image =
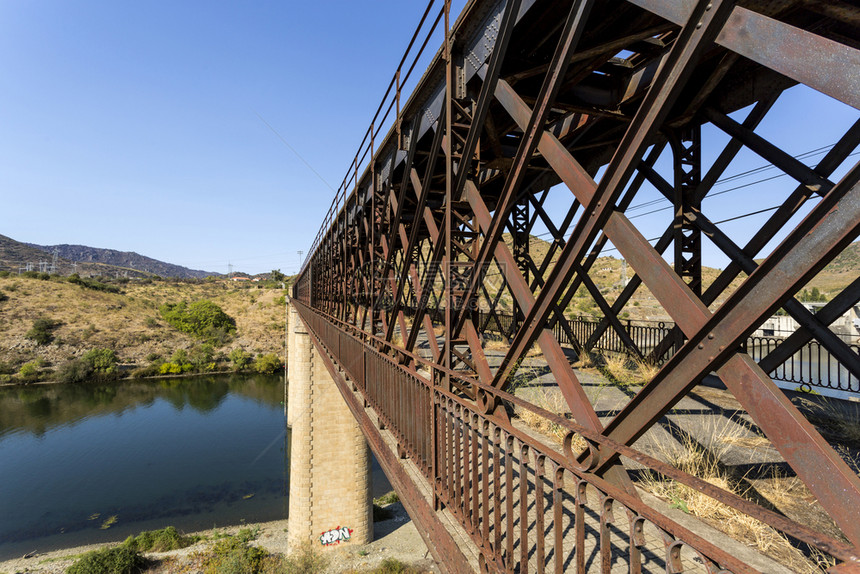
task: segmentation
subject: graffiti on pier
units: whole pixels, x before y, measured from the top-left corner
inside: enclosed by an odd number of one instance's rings
[[[354,530],[347,527],[339,527],[323,532],[320,537],[320,541],[323,546],[337,545],[338,543],[350,540],[351,534]]]

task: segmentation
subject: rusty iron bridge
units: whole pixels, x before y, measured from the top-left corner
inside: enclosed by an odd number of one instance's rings
[[[858,276],[814,314],[794,297],[860,235],[860,166],[856,162],[860,123],[819,126],[839,134],[813,165],[797,151],[809,136],[777,111],[786,89],[815,91],[856,118],[860,103],[860,6],[849,0],[472,0],[454,22],[448,0],[428,5],[297,278],[291,301],[381,464],[443,570],[509,572],[760,572],[730,546],[695,531],[643,496],[635,477],[646,472],[684,485],[775,529],[829,572],[860,572],[860,478],[768,375],[813,340],[856,382],[860,374],[858,350],[827,327],[860,301]],[[707,378],[718,377],[755,429],[834,523],[829,530],[793,520],[762,500],[749,500],[657,460],[639,441]],[[628,357],[659,366],[655,374],[611,414],[596,409],[573,362],[588,355],[603,336],[613,336]],[[768,188],[773,207],[748,213],[755,186],[734,197],[735,219],[744,218],[743,232],[709,212],[709,201],[735,159],[746,154],[784,177]],[[553,413],[513,386],[518,372],[536,352],[566,408]],[[644,292],[657,301],[673,325],[646,346],[632,336],[625,314]],[[801,326],[764,355],[753,358],[744,346],[749,336],[775,313],[788,314]],[[597,286],[598,257],[611,247],[630,266],[630,279],[612,292]],[[603,317],[585,334],[576,331],[564,313],[585,294]],[[635,213],[645,199],[668,209],[657,238],[637,226]],[[703,247],[720,250],[731,262],[715,276],[702,278]],[[523,414],[543,419],[564,437],[556,442],[522,424]],[[538,255],[535,235],[548,238]],[[420,79],[416,65],[431,60]]]

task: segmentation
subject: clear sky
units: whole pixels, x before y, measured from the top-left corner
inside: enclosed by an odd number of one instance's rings
[[[43,244],[71,243],[130,251],[197,269],[226,273],[228,262],[238,271],[257,273],[277,268],[293,274],[299,267],[298,250],[307,251],[334,193],[339,185],[425,6],[424,2],[377,0],[370,2],[222,1],[2,0],[0,10],[0,233],[21,241]],[[779,114],[759,131],[790,142],[789,151],[798,154],[834,143],[859,113],[804,89],[795,89],[779,101]],[[755,203],[749,190],[741,197],[728,193],[712,220],[775,203],[769,193],[757,191]],[[746,153],[729,174],[762,165],[762,160]],[[666,224],[664,215],[653,214],[653,235],[644,216],[645,236],[658,236]],[[723,267],[725,259],[711,252],[705,263]],[[750,228],[749,220],[741,220],[739,234]],[[455,15],[465,2],[454,2]],[[706,153],[717,153],[716,140]]]
[[[0,10],[0,233],[21,241],[43,244],[69,243],[131,251],[176,264],[224,273],[230,261],[236,270],[256,273],[278,268],[290,273],[298,270],[298,250],[307,251],[334,193],[265,123],[269,124],[335,189],[339,185],[421,15],[425,3],[382,0],[370,2],[226,1],[2,0]]]

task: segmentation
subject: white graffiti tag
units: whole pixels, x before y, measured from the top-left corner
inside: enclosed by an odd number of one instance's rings
[[[338,527],[322,533],[320,540],[321,544],[325,546],[330,545],[335,545],[349,540],[353,531],[354,530],[347,527],[342,528],[338,526]]]

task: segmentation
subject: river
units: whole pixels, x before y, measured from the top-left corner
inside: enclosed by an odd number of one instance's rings
[[[44,551],[82,544],[119,540],[143,530],[172,525],[186,531],[287,518],[289,432],[284,421],[284,377],[235,375],[99,384],[27,386],[0,389],[0,561],[32,551]]]

